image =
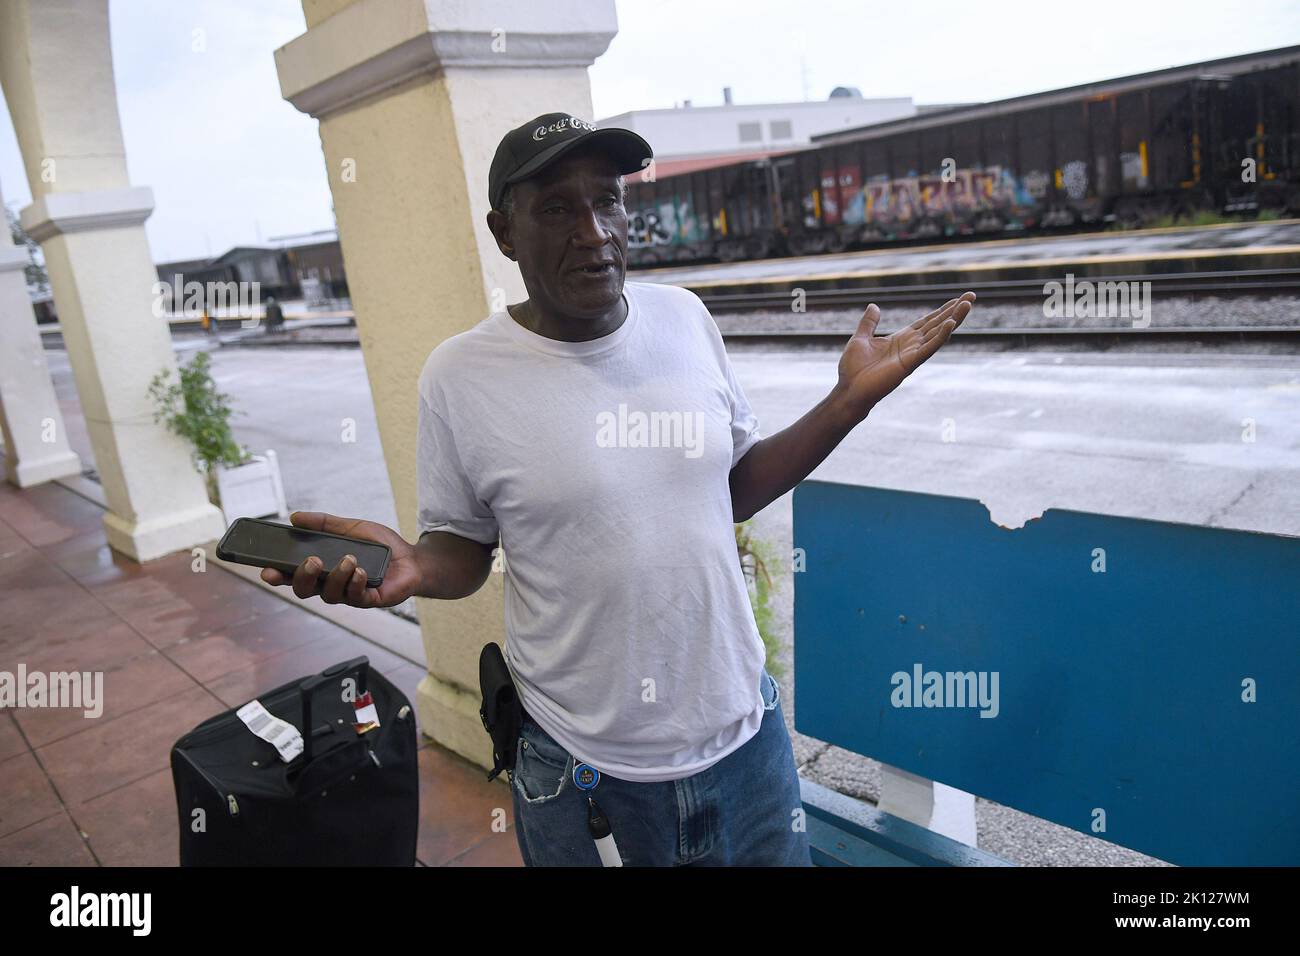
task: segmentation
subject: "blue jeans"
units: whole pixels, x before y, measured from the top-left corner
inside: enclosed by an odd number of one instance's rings
[[[811,866],[811,860],[791,742],[784,721],[778,684],[764,671],[761,682],[765,711],[759,732],[737,750],[706,770],[676,781],[640,783],[603,776],[592,794],[609,823],[624,866],[716,865],[725,866]],[[515,770],[510,774],[516,834],[522,858],[527,866],[600,866],[600,858],[587,827],[587,796],[573,782],[574,757],[527,716],[521,728]]]

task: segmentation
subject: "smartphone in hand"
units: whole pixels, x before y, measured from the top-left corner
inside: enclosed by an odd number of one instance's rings
[[[253,518],[239,518],[230,527],[217,546],[216,557],[230,562],[275,569],[290,577],[304,560],[313,555],[323,561],[322,579],[335,568],[344,556],[350,554],[356,557],[358,565],[367,572],[367,587],[376,588],[381,584],[391,556],[391,550],[388,546],[371,541],[300,528],[290,525]]]

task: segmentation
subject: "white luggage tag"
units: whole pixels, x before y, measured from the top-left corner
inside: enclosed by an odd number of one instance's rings
[[[302,736],[298,729],[291,724],[273,715],[257,700],[252,700],[237,710],[237,715],[255,735],[276,747],[282,761],[288,763],[302,753],[304,749]]]

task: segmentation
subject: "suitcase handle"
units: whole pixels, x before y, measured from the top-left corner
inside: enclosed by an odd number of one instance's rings
[[[318,674],[303,680],[299,686],[302,702],[302,724],[304,765],[311,762],[314,738],[319,734],[331,732],[333,728],[327,725],[322,731],[315,728],[312,721],[313,699],[315,692],[322,686],[349,672],[356,672],[358,679],[357,693],[362,695],[366,691],[369,663],[365,655],[333,665]]]

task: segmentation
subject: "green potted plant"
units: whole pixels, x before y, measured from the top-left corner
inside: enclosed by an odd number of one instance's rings
[[[769,674],[778,678],[783,675],[784,668],[778,657],[781,645],[774,628],[774,612],[770,605],[772,585],[772,570],[779,570],[779,562],[769,545],[753,536],[750,521],[735,525],[736,543],[758,629],[766,651],[766,666]]]
[[[265,456],[252,455],[235,440],[230,424],[234,411],[228,395],[219,391],[212,377],[210,356],[200,350],[189,363],[180,365],[175,382],[169,369],[161,371],[150,381],[149,392],[155,406],[154,421],[161,422],[190,445],[192,461],[205,480],[210,500],[222,508],[228,523],[241,516],[285,515],[287,511],[278,463],[274,451],[268,451]]]

